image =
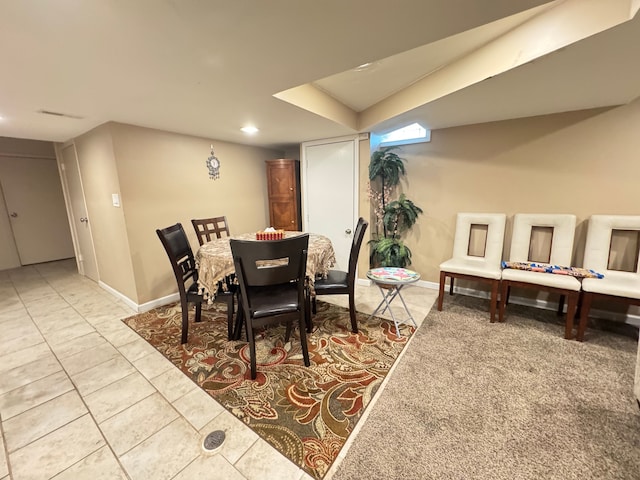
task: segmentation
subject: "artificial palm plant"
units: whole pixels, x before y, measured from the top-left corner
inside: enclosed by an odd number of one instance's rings
[[[404,164],[405,160],[393,151],[400,147],[394,146],[378,149],[372,155],[369,170],[370,181],[375,182],[379,177],[380,183],[380,191],[376,192],[370,185],[370,195],[374,201],[374,211],[376,218],[376,231],[369,243],[371,248],[370,259],[372,266],[382,266],[405,267],[411,264],[411,251],[404,243],[401,238],[416,222],[419,214],[423,213],[422,209],[417,206],[402,193],[397,200],[391,201],[391,196],[401,179],[406,172]],[[382,233],[378,230],[382,226]]]

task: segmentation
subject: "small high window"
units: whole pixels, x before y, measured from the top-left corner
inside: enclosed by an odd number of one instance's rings
[[[379,146],[385,146],[400,145],[424,142],[429,142],[430,138],[431,132],[417,123],[412,124],[379,136]]]
[[[431,130],[428,130],[418,123],[412,123],[412,124],[380,135],[372,132],[371,135],[371,150],[374,150],[379,147],[390,147],[394,145],[407,145],[411,143],[431,142]]]

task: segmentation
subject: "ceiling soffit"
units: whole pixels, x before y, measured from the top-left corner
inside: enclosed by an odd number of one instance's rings
[[[640,6],[640,0],[567,0],[541,6],[442,40],[390,57],[372,62],[368,68],[355,69],[277,93],[275,97],[357,131],[367,131],[395,117],[495,76],[503,73],[632,19]]]

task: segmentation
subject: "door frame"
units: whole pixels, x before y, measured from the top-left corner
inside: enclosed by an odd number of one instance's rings
[[[82,252],[80,246],[73,209],[73,205],[69,190],[66,173],[63,160],[63,150],[68,147],[73,147],[73,151],[78,172],[81,188],[82,200],[87,217],[89,217],[86,205],[86,201],[82,177],[80,170],[75,142],[72,140],[62,143],[55,143],[55,151],[57,160],[58,170],[60,175],[70,228],[78,271],[82,276],[87,276],[84,267],[84,259],[87,255],[87,252]],[[95,250],[95,245],[92,233],[91,223],[89,223],[89,238],[92,250],[90,253],[93,257],[93,264],[95,264],[97,278],[86,277],[99,282],[99,272]]]
[[[302,212],[302,223],[304,232],[308,230],[308,211],[307,207],[308,203],[307,192],[308,191],[307,166],[308,161],[306,151],[306,147],[311,147],[336,143],[353,142],[353,168],[354,182],[352,188],[352,202],[353,206],[352,217],[353,227],[354,229],[359,217],[359,150],[360,134],[351,135],[310,141],[302,143],[300,148],[301,160]]]

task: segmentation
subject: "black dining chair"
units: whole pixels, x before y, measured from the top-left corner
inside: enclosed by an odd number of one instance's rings
[[[191,219],[191,222],[197,236],[198,240],[200,246],[215,239],[221,239],[224,233],[226,237],[230,237],[230,230],[227,221],[226,216],[220,216],[211,218]],[[231,274],[218,284],[217,293],[223,295],[230,293],[237,293],[237,286],[235,280],[235,275]],[[222,282],[225,282],[224,288]]]
[[[215,238],[220,239],[224,232],[226,237],[230,237],[230,232],[227,221],[226,216],[221,216],[217,217],[196,219],[191,219],[192,225],[196,233],[200,246],[207,242],[208,242]]]
[[[181,223],[176,224],[162,229],[157,229],[156,232],[169,258],[178,286],[182,315],[182,327],[181,344],[187,343],[188,337],[188,305],[191,303],[195,304],[195,321],[200,323],[203,297],[198,291],[198,274],[192,249]],[[232,338],[233,330],[234,292],[217,292],[215,301],[226,302],[227,308],[228,338]]]
[[[353,333],[358,333],[355,303],[355,281],[356,271],[360,248],[368,225],[368,223],[364,218],[360,217],[357,224],[353,238],[349,259],[348,271],[330,270],[326,278],[316,278],[314,284],[315,295],[312,301],[312,310],[315,315],[316,311],[316,296],[321,295],[329,295],[344,294],[349,296],[349,306],[351,326]],[[309,320],[307,326],[309,332],[311,332],[312,325]]]
[[[307,304],[308,287],[306,281],[306,267],[309,235],[304,235],[278,240],[263,241],[237,240],[231,239],[230,244],[240,290],[239,295],[240,308],[238,313],[243,317],[250,348],[251,378],[255,380],[257,373],[255,339],[255,329],[274,323],[286,322],[285,342],[289,341],[293,321],[297,319],[300,331],[300,338],[305,366],[310,365],[305,329],[305,308]]]

